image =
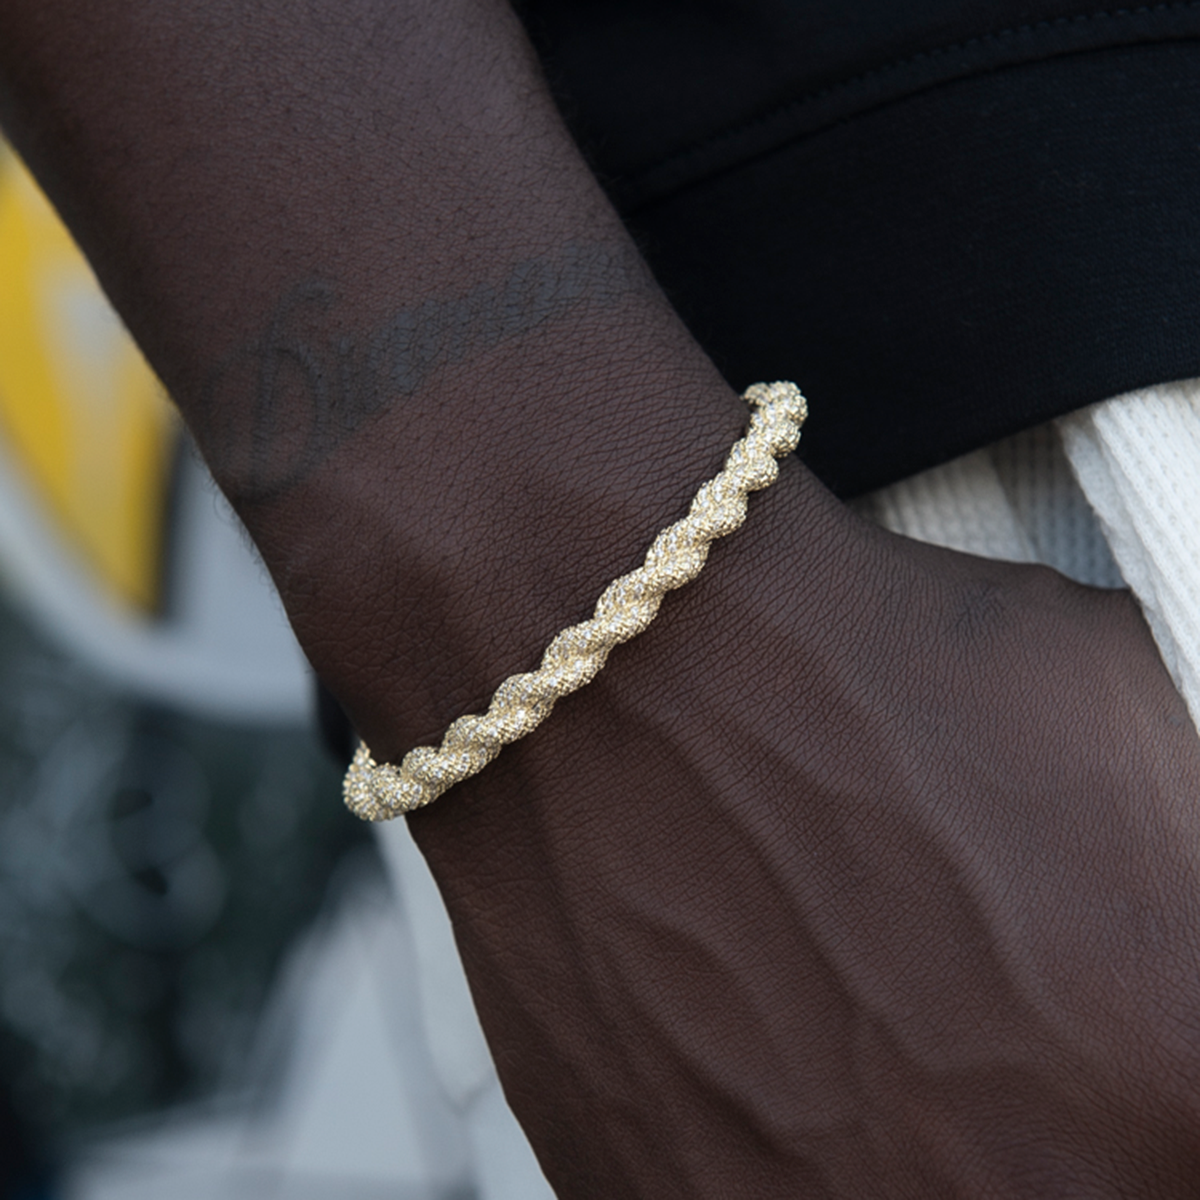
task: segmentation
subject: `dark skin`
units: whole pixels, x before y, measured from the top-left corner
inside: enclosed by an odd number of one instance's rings
[[[1192,1197],[1200,1188],[1200,743],[1132,599],[1079,587],[1046,570],[988,562],[895,538],[856,519],[793,459],[738,533],[715,548],[699,581],[668,599],[657,622],[539,730],[409,823],[440,882],[505,1088],[558,1195],[574,1198]],[[560,124],[516,20],[500,0],[208,3],[9,0],[0,11],[4,125],[66,216],[264,554],[304,648],[381,759],[428,741],[538,655],[678,515],[742,429],[744,410],[658,293]]]

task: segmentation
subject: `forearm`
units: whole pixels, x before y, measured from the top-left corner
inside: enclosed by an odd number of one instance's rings
[[[656,530],[681,514],[696,485],[716,471],[745,414],[664,302],[557,118],[517,22],[503,3],[161,6],[66,3],[7,6],[1,20],[7,125],[63,210],[270,564],[304,645],[380,754],[393,755],[483,699],[503,675],[528,667],[557,628],[581,617],[608,580],[636,563]]]

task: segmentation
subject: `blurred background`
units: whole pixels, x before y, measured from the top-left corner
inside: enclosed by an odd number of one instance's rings
[[[441,898],[402,820],[372,831],[343,809],[339,781],[350,731],[341,718],[318,725],[316,685],[261,561],[73,243],[19,160],[0,143],[0,1200],[547,1200],[552,1195],[505,1101],[479,1026]]]
[[[315,734],[313,683],[262,565],[193,451],[178,419],[69,238],[18,160],[0,144],[0,1197],[27,1200],[88,1192],[69,1172],[86,1147],[164,1112],[202,1103],[249,1104],[282,1068],[262,1049],[264,1017],[286,961],[348,894],[384,888],[373,841],[340,804],[340,768]]]

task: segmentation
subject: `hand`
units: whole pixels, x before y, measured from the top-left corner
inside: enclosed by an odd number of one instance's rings
[[[1200,1171],[1200,744],[1130,596],[1082,588],[1045,569],[987,562],[892,537],[842,511],[793,464],[780,484],[754,501],[747,527],[717,547],[701,579],[668,600],[657,622],[527,740],[410,821],[450,903],[460,946],[506,1090],[560,1196],[569,1197],[915,1197],[1194,1196]]]
[[[855,521],[794,463],[691,587],[668,599],[657,623],[529,739],[411,822],[442,883],[503,1079],[553,1182],[564,1197],[991,1196],[1194,1195],[1200,1174],[1196,865],[1200,748],[1130,600],[1076,588],[1043,571],[989,564],[905,543]],[[674,518],[738,433],[741,409],[631,257],[620,226],[562,128],[514,17],[502,0],[337,0],[98,5],[88,0],[11,0],[0,8],[0,119],[55,198],[257,540],[308,654],[383,758],[427,738],[524,665]]]

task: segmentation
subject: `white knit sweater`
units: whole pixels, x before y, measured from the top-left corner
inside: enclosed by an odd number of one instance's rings
[[[1200,729],[1200,380],[1156,386],[1112,399],[888,487],[859,503],[862,509],[896,532],[963,551],[1013,561],[1042,562],[1083,583],[1104,587],[1128,585],[1139,600],[1165,663]]]

